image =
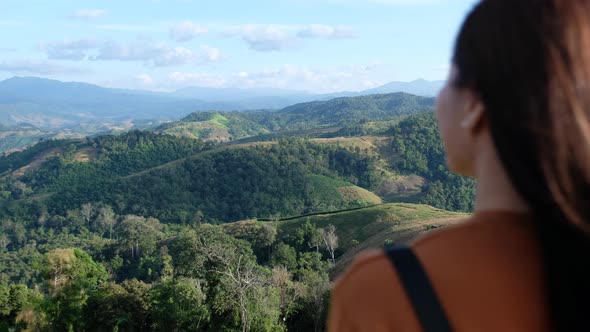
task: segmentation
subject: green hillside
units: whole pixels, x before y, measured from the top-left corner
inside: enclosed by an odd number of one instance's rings
[[[269,133],[269,131],[261,125],[254,122],[243,116],[243,113],[237,112],[198,112],[190,115],[178,121],[168,123],[156,128],[156,132],[182,137],[186,137],[196,139],[202,139],[206,141],[214,140],[215,141],[226,142],[246,137]]]
[[[342,134],[354,134],[362,130],[366,134],[370,132],[386,133],[387,129],[396,123],[398,117],[415,114],[430,112],[434,111],[434,98],[421,97],[402,93],[337,98],[332,100],[311,102],[298,104],[274,111],[226,112],[195,112],[181,120],[164,125],[158,130],[161,132],[205,139],[228,141],[230,137],[236,139],[269,134],[268,139],[281,135],[294,135],[327,133],[321,129],[333,129],[327,132],[336,132],[343,128]]]
[[[156,126],[163,121],[151,120],[123,120],[119,121],[109,120],[101,121],[79,121],[76,124],[57,129],[41,129],[34,126],[26,124],[11,126],[4,126],[0,125],[0,153],[10,153],[23,150],[45,140],[68,139],[82,139],[89,136],[103,135],[119,133],[123,133],[133,129],[144,129]]]
[[[375,157],[358,154],[345,148],[332,145],[323,145],[300,139],[282,140],[271,145],[215,146],[195,140],[145,132],[133,132],[119,136],[106,136],[62,146],[62,154],[54,157],[42,146],[0,159],[0,170],[19,171],[18,181],[30,189],[26,195],[14,195],[20,199],[39,195],[46,198],[44,203],[51,213],[64,214],[87,203],[104,203],[114,207],[117,213],[129,213],[154,216],[166,222],[186,223],[195,212],[203,213],[207,221],[227,222],[254,217],[266,218],[272,215],[293,216],[309,213],[365,206],[382,202],[380,198],[368,190],[379,182]],[[8,193],[15,190],[12,180],[2,184]],[[10,199],[1,204],[13,204]]]
[[[446,164],[446,158],[443,145],[439,135],[437,122],[433,114],[421,114],[407,117],[390,129],[391,141],[388,149],[389,153],[383,155],[388,161],[392,168],[405,175],[417,175],[425,178],[426,182],[417,200],[418,202],[449,210],[472,211],[475,194],[475,183],[472,179],[458,176],[450,172]]]
[[[85,137],[82,133],[67,131],[52,131],[44,130],[31,126],[14,126],[12,127],[0,127],[0,153],[4,152],[9,153],[22,150],[30,146],[32,146],[44,140],[55,139],[64,139],[68,138],[77,139]]]
[[[389,203],[361,209],[327,214],[322,214],[285,221],[276,222],[279,231],[279,235],[287,237],[292,236],[298,228],[302,227],[308,220],[318,228],[323,228],[331,224],[336,226],[337,233],[339,238],[339,252],[343,253],[355,246],[366,241],[376,235],[387,231],[391,229],[400,228],[413,224],[420,221],[465,217],[464,213],[451,212],[434,208],[430,206],[402,203]],[[378,245],[382,246],[383,242]]]
[[[318,101],[293,105],[274,113],[270,113],[261,123],[274,130],[279,129],[306,129],[320,127],[329,127],[333,126],[344,127],[354,124],[372,121],[387,121],[400,116],[430,112],[434,111],[434,98],[419,97],[403,93],[386,94],[340,98],[327,101]]]

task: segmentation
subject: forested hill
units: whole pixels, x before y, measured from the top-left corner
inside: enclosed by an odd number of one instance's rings
[[[199,212],[216,222],[228,222],[250,217],[267,218],[278,215],[285,217],[366,205],[380,200],[375,194],[386,200],[404,200],[403,193],[411,194],[406,201],[424,203],[451,210],[469,211],[472,207],[472,182],[451,174],[445,166],[444,152],[437,131],[436,122],[430,113],[409,117],[393,125],[389,131],[389,137],[374,137],[322,139],[314,141],[293,137],[276,141],[221,145],[212,142],[139,131],[76,141],[45,141],[32,148],[0,158],[0,188],[4,194],[0,202],[9,211],[31,200],[53,213],[63,215],[85,203],[100,202],[113,206],[118,214],[133,213],[153,216],[169,222],[185,222],[188,215]],[[209,118],[211,122],[228,123],[233,120],[215,112],[206,117],[203,113],[192,117],[197,120]],[[407,176],[419,177],[408,181]]]
[[[318,117],[328,123],[335,123],[348,120],[356,121],[361,120],[385,120],[393,117],[433,111],[434,102],[434,98],[421,97],[404,93],[393,93],[391,94],[381,94],[353,97],[338,98],[326,101],[318,101],[293,105],[283,109],[281,112],[292,115],[309,116],[312,118]]]
[[[365,121],[376,121],[387,120],[398,116],[430,112],[434,111],[434,98],[420,97],[403,93],[395,93],[355,97],[338,98],[327,101],[318,101],[294,105],[269,115],[261,122],[273,130],[282,129],[295,130],[307,129],[317,127],[328,127],[333,126],[340,127]]]
[[[304,131],[279,132],[282,138],[246,143],[235,141],[222,143],[143,130],[76,140],[47,140],[21,152],[0,157],[0,330],[79,331],[238,331],[323,331],[332,276],[343,270],[355,253],[364,248],[378,248],[404,242],[423,232],[454,223],[459,214],[445,210],[470,211],[473,201],[473,181],[452,175],[445,166],[444,154],[433,113],[358,122],[346,137],[308,138]],[[268,129],[252,119],[259,113],[213,113],[191,115],[185,122],[217,124],[229,131]],[[427,203],[432,206],[396,202]]]
[[[250,137],[270,133],[269,129],[253,120],[246,114],[242,112],[195,112],[180,120],[163,124],[155,129],[156,132],[171,135],[209,141],[213,140],[221,142],[225,142],[246,137]]]
[[[252,217],[293,216],[309,213],[342,209],[380,203],[380,199],[368,191],[377,185],[376,158],[355,153],[341,147],[321,145],[300,139],[286,139],[270,144],[229,147],[215,147],[202,141],[144,132],[132,132],[119,136],[106,136],[79,142],[49,141],[29,150],[0,159],[0,171],[5,172],[4,190],[16,194],[0,203],[9,215],[20,210],[12,210],[15,202],[26,203],[28,197],[51,214],[66,215],[69,210],[75,209],[86,203],[102,203],[110,205],[120,214],[130,213],[153,216],[167,222],[187,223],[197,211],[211,222],[228,222]],[[30,211],[24,210],[21,218],[26,218]],[[16,186],[23,190],[14,192]]]
[[[390,120],[401,116],[432,112],[434,108],[434,98],[421,97],[403,93],[394,93],[352,97],[338,98],[326,101],[318,101],[298,104],[276,111],[226,112],[196,112],[179,121],[168,123],[156,129],[160,132],[189,137],[197,137],[207,140],[228,141],[271,132],[296,131],[326,128],[332,128],[339,129],[345,127],[350,127],[370,121],[381,121]]]

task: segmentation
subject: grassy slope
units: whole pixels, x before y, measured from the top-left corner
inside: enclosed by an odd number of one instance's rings
[[[163,133],[181,137],[187,137],[195,139],[212,140],[223,142],[227,142],[236,139],[268,133],[267,129],[260,125],[252,122],[240,117],[240,115],[231,113],[205,112],[206,113],[192,115],[182,120],[166,124],[156,130]]]
[[[381,198],[369,191],[354,185],[348,182],[319,175],[310,175],[309,177],[310,183],[314,191],[318,192],[320,197],[324,197],[327,203],[332,202],[335,204],[342,201],[349,203],[357,202],[362,205],[370,205],[381,204],[382,202]],[[323,211],[334,210],[329,206],[325,206]]]
[[[213,122],[206,121],[208,122],[193,122],[181,123],[171,128],[164,130],[163,133],[180,137],[185,137],[195,139],[211,140],[228,141],[230,136],[227,129]]]
[[[306,222],[307,218],[319,228],[332,224],[336,227],[339,238],[339,250],[342,254],[338,258],[335,267],[332,272],[333,279],[341,274],[351,263],[358,254],[367,250],[384,248],[386,241],[396,244],[406,243],[429,231],[461,222],[468,214],[451,212],[438,209],[429,206],[403,203],[389,203],[356,210],[304,217],[287,221],[276,222],[280,236],[287,236],[293,233]],[[359,244],[353,244],[354,239]]]
[[[337,187],[338,191],[344,201],[349,202],[360,201],[365,202],[371,205],[376,204],[382,204],[383,200],[378,196],[371,192],[363,188],[357,186],[349,185],[350,186]]]
[[[446,211],[438,209],[425,205],[421,205],[401,203],[389,203],[357,210],[304,217],[292,220],[278,222],[277,226],[280,232],[285,235],[294,233],[296,229],[305,223],[307,218],[319,228],[332,224],[336,226],[339,239],[339,246],[343,251],[347,251],[353,247],[353,240],[363,243],[365,241],[382,232],[407,226],[419,221],[433,220],[449,218],[457,218],[465,216],[465,214]]]
[[[426,233],[448,226],[458,224],[464,221],[467,215],[457,214],[452,216],[442,217],[438,217],[430,219],[409,221],[398,225],[392,225],[368,238],[357,245],[351,247],[338,258],[335,267],[332,272],[333,277],[337,276],[344,272],[346,269],[360,253],[370,250],[382,249],[387,241],[393,244],[401,244],[408,243]]]

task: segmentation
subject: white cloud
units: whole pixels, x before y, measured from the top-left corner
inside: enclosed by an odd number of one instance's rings
[[[164,0],[166,1],[160,0],[145,0],[155,4],[165,3],[166,4],[172,1],[176,2],[177,3],[188,4],[193,3],[193,0]]]
[[[336,39],[355,38],[356,35],[352,28],[348,27],[340,26],[334,26],[317,24],[313,24],[306,27],[300,30],[297,34],[298,37],[303,38],[317,38]]]
[[[164,43],[156,43],[144,40],[139,40],[128,43],[124,43],[113,41],[101,41],[91,38],[85,38],[81,39],[65,39],[62,41],[46,43],[40,45],[40,49],[47,53],[48,58],[53,59],[107,61],[117,60],[122,61],[139,61],[149,65],[160,67],[190,64],[202,64],[220,61],[225,58],[220,50],[211,46],[203,45],[197,50],[181,47],[172,47]]]
[[[176,72],[172,72],[168,77],[169,85],[172,85],[174,87],[185,87],[189,85],[194,85],[208,87],[222,87],[228,84],[228,80],[221,75],[210,74],[208,73],[196,73]]]
[[[157,25],[144,25],[122,24],[104,24],[94,26],[98,29],[112,31],[138,32],[160,32],[165,31],[164,27]]]
[[[92,38],[83,38],[81,39],[65,39],[61,41],[47,43],[39,45],[39,49],[47,53],[48,58],[53,59],[76,60],[82,60],[87,58],[89,50],[99,47],[100,43],[96,40]]]
[[[144,73],[137,76],[136,78],[140,83],[141,85],[148,86],[153,84],[154,83],[154,79],[149,75]]]
[[[204,45],[200,47],[206,57],[209,61],[214,62],[222,60],[224,57],[219,49],[205,45]]]
[[[169,32],[171,39],[172,39],[178,42],[186,42],[191,40],[198,36],[205,34],[209,31],[207,28],[189,21],[183,21],[171,27]]]
[[[160,67],[180,65],[192,63],[195,64],[201,64],[218,61],[222,60],[221,52],[214,48],[204,45],[200,51],[196,51],[182,47],[170,47],[162,43],[137,42],[126,44],[111,41],[102,45],[98,52],[98,55],[92,58],[94,60],[109,60],[132,61],[142,61],[155,66]]]
[[[317,2],[333,4],[356,5],[364,5],[371,4],[393,6],[409,6],[424,5],[437,4],[441,3],[459,1],[457,0],[312,0],[293,0],[299,2],[304,2],[317,3]]]
[[[70,15],[69,17],[75,19],[89,20],[93,20],[101,17],[106,15],[107,11],[106,10],[96,9],[80,9]]]
[[[228,37],[236,37],[240,38],[246,42],[251,50],[264,52],[277,51],[282,51],[291,48],[295,48],[301,44],[302,39],[312,38],[339,39],[355,38],[356,34],[351,27],[326,25],[322,24],[302,25],[279,25],[247,24],[245,25],[234,26],[225,29],[222,35]]]
[[[368,2],[387,5],[423,5],[428,4],[441,3],[445,1],[443,0],[368,0]]]
[[[280,51],[292,47],[296,45],[296,41],[285,26],[271,25],[259,25],[249,24],[227,29],[224,33],[225,36],[232,37],[239,37],[245,41],[252,50],[265,52],[274,51]]]
[[[0,62],[0,71],[7,72],[14,74],[27,74],[40,75],[63,74],[83,74],[91,72],[86,69],[64,66],[57,63],[51,62],[44,60],[18,60],[16,61],[6,61]]]
[[[178,88],[193,85],[209,87],[254,88],[265,88],[269,87],[320,92],[329,92],[351,90],[362,90],[375,87],[383,84],[387,81],[377,77],[379,63],[361,66],[354,65],[320,68],[309,68],[285,64],[281,66],[267,68],[251,72],[241,71],[223,75],[218,74],[175,72],[169,75],[167,84],[168,88]]]

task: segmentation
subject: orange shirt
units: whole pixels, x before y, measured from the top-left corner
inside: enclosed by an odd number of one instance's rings
[[[527,215],[507,212],[479,212],[463,223],[432,232],[410,245],[424,267],[454,331],[549,332],[549,314],[545,299],[543,271],[540,249],[536,240],[532,217]],[[374,252],[361,255],[338,281],[333,291],[328,324],[328,331],[384,331],[415,332],[422,331],[416,315],[396,273],[384,252]]]

